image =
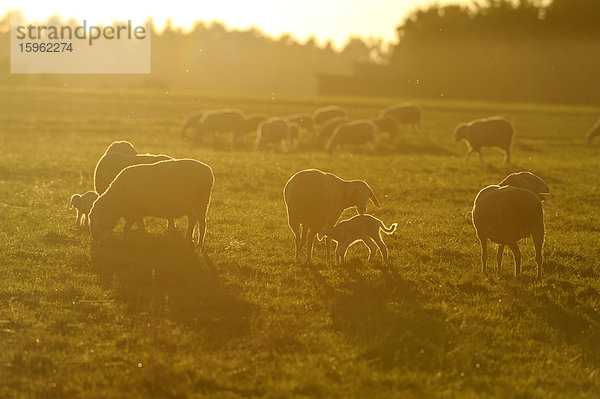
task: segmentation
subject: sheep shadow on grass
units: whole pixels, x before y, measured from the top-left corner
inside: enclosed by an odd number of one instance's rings
[[[223,343],[232,338],[243,336],[249,333],[249,321],[252,310],[249,303],[238,298],[224,287],[217,271],[208,257],[197,253],[196,249],[186,244],[181,237],[145,234],[131,236],[124,240],[113,236],[100,244],[92,244],[92,270],[99,275],[101,284],[106,288],[113,290],[117,299],[123,301],[127,306],[127,310],[135,320],[136,315],[143,315],[170,320],[202,331],[213,344]]]
[[[310,279],[323,290],[324,300],[328,305],[334,329],[344,334],[361,349],[357,357],[376,366],[386,369],[405,367],[417,368],[426,371],[433,371],[445,367],[447,361],[445,355],[456,341],[456,331],[445,321],[448,316],[440,309],[423,307],[422,304],[429,302],[414,282],[406,279],[399,275],[393,264],[387,265],[378,261],[362,264],[359,260],[351,259],[343,265],[334,266],[338,275],[333,281],[323,276],[316,267],[309,268],[311,274]],[[363,268],[372,269],[363,275]],[[380,277],[373,278],[374,273]]]

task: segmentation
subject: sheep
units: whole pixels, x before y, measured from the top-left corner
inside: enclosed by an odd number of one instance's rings
[[[350,119],[346,117],[337,117],[329,120],[322,126],[319,132],[319,136],[324,142],[328,141],[336,128],[341,124],[350,121]]]
[[[595,137],[600,135],[600,118],[594,125],[587,133],[586,136],[586,140],[587,144],[591,144],[592,141]]]
[[[181,135],[183,139],[188,139],[187,131],[192,128],[195,133],[197,126],[205,111],[199,111],[191,114],[187,117],[184,123],[181,131]]]
[[[282,150],[285,151],[287,145],[291,144],[291,124],[286,119],[279,117],[273,117],[261,123],[257,129],[256,148],[259,152],[263,150],[266,145],[271,144],[281,144]]]
[[[359,241],[363,241],[369,249],[368,262],[377,254],[378,247],[386,264],[388,261],[388,253],[387,248],[381,237],[380,230],[389,235],[396,231],[397,223],[393,223],[388,229],[382,221],[371,215],[365,214],[362,215],[357,215],[349,219],[343,221],[334,226],[326,225],[322,232],[322,234],[331,238],[337,242],[336,255],[336,263],[344,263],[347,250],[350,246]]]
[[[158,162],[153,164],[136,165],[125,168],[112,183],[108,189],[95,201],[90,214],[90,230],[93,240],[101,240],[107,232],[113,229],[121,217],[125,219],[123,238],[127,235],[133,223],[141,221],[144,216],[152,216],[171,219],[185,215],[188,215],[188,227],[185,238],[188,242],[193,243],[193,234],[197,223],[198,225],[197,245],[202,249],[206,230],[207,214],[214,178],[212,170],[208,165],[193,159],[178,159]]]
[[[421,127],[420,123],[421,119],[421,109],[417,106],[412,104],[405,103],[388,106],[381,112],[381,117],[389,116],[397,120],[398,124],[411,124],[413,131],[413,133],[417,134],[421,132]]]
[[[170,156],[164,155],[138,154],[134,156],[113,152],[103,154],[97,164],[94,173],[94,187],[96,192],[100,195],[106,191],[111,183],[122,170],[127,167],[142,164],[149,164],[167,160],[173,160]],[[168,219],[168,230],[174,231],[177,228],[173,219]],[[144,229],[142,220],[137,226],[142,230]]]
[[[305,243],[308,243],[307,250],[306,262],[311,263],[312,252],[315,236],[322,231],[327,224],[334,226],[345,209],[356,206],[359,214],[364,214],[367,209],[367,204],[369,200],[377,207],[381,207],[373,191],[366,182],[359,180],[344,180],[333,174],[314,169],[307,169],[294,174],[286,183],[284,189],[284,197],[288,218],[288,223],[295,236],[295,252],[296,260],[300,261],[300,253]],[[330,239],[326,239],[326,262],[329,258],[329,251]]]
[[[323,125],[327,121],[336,117],[346,117],[347,113],[342,107],[335,105],[330,105],[332,106],[327,106],[319,108],[313,112],[313,120],[316,125]]]
[[[76,222],[77,228],[84,225],[89,225],[89,214],[91,209],[94,202],[98,197],[98,194],[94,191],[88,191],[83,194],[72,194],[70,201],[69,210],[75,208],[77,212],[76,218]]]
[[[257,132],[257,129],[260,124],[261,123],[269,118],[269,116],[263,113],[256,113],[254,114],[249,114],[244,117],[244,132],[246,133],[253,132]]]
[[[542,202],[546,199],[544,195],[549,194],[549,188],[545,182],[540,178],[534,174],[530,172],[526,171],[521,171],[523,172],[513,173],[508,176],[502,181],[497,185],[502,186],[510,186],[522,188],[527,189],[535,193]]]
[[[295,142],[297,143],[299,140],[300,130],[303,128],[298,123],[294,122],[289,122],[288,120],[288,122],[290,126],[290,144],[292,144]]]
[[[141,164],[146,164],[173,159],[169,156],[163,155],[141,154],[131,155],[115,152],[110,152],[104,154],[97,163],[94,173],[94,190],[100,195],[104,193],[116,176],[125,168],[129,166]]]
[[[244,115],[241,110],[227,108],[223,109],[206,111],[199,120],[196,130],[196,138],[199,138],[203,135],[209,133],[213,134],[220,133],[233,133],[233,138],[234,140],[240,137],[244,132]]]
[[[364,120],[359,120],[352,122],[347,122],[340,125],[335,129],[330,139],[327,143],[325,147],[326,150],[331,153],[339,146],[347,144],[356,145],[361,145],[371,143],[374,145],[377,138],[377,127],[372,121]]]
[[[397,120],[393,117],[389,116],[381,116],[372,120],[377,127],[379,132],[387,132],[391,138],[396,138],[399,134],[399,124]]]
[[[133,146],[130,142],[126,141],[116,141],[111,143],[107,149],[106,148],[105,154],[114,153],[119,153],[134,156],[138,154],[137,150]]]
[[[486,273],[487,253],[487,239],[498,244],[497,259],[497,274],[500,275],[500,271],[504,249],[506,245],[512,250],[515,260],[515,277],[521,274],[521,255],[518,245],[520,239],[531,236],[535,247],[538,279],[542,278],[542,248],[544,240],[544,225],[542,205],[539,197],[532,191],[521,187],[492,185],[484,188],[476,196],[472,212],[472,221],[481,246],[482,273]]]
[[[504,163],[510,164],[510,150],[514,129],[512,123],[507,119],[503,117],[491,117],[487,118],[474,120],[468,123],[459,124],[454,131],[454,138],[455,142],[462,140],[466,141],[468,149],[465,157],[467,161],[472,152],[477,152],[482,163],[483,159],[480,149],[487,146],[497,147],[505,152]]]
[[[289,115],[285,117],[289,122],[299,124],[300,128],[305,130],[308,132],[314,132],[314,121],[311,115],[307,114],[295,114],[293,115]]]

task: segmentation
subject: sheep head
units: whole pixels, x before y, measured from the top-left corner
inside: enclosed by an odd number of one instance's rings
[[[95,201],[93,206],[89,215],[90,225],[90,232],[93,240],[96,241],[102,240],[108,231],[112,230],[116,225],[120,217],[112,211],[102,196]]]
[[[69,210],[73,209],[74,208],[78,209],[80,208],[82,203],[82,199],[80,195],[78,194],[73,194],[70,200]]]
[[[513,173],[506,177],[503,181],[499,183],[499,186],[510,186],[522,188],[527,189],[537,194],[542,201],[544,199],[543,194],[549,194],[549,188],[545,182],[540,178],[534,174],[530,172],[526,171],[521,171],[523,172]]]
[[[592,141],[595,137],[600,135],[600,119],[594,126],[586,135],[586,140],[587,144],[591,144]]]
[[[368,185],[367,183],[361,180],[355,180],[350,182],[351,186],[349,197],[349,201],[352,205],[356,206],[359,213],[364,214],[367,208],[367,204],[369,200],[377,207],[380,207],[379,203],[372,189]]]
[[[138,154],[138,153],[130,142],[126,141],[117,141],[115,142],[114,142],[107,148],[106,153],[122,153],[122,154],[134,156]]]
[[[463,123],[458,125],[455,129],[454,134],[454,141],[457,142],[462,139],[465,139],[467,136],[468,125]]]

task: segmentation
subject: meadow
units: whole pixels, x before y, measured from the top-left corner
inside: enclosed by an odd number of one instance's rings
[[[600,114],[598,107],[411,99],[423,106],[424,137],[415,137],[407,127],[394,143],[383,141],[373,150],[340,151],[331,155],[311,145],[310,137],[302,136],[300,146],[290,153],[253,151],[251,138],[233,149],[224,137],[209,145],[181,140],[179,131],[185,114],[203,108],[228,106],[275,115],[309,111],[334,102],[345,106],[353,118],[374,117],[383,106],[407,99],[251,96],[133,90],[93,90],[0,88],[0,398],[170,398],[209,397],[594,398],[600,397],[600,192],[597,181],[600,168],[600,143],[587,147],[582,137]],[[148,218],[146,235],[134,230],[126,240],[120,238],[121,223],[106,241],[94,245],[87,231],[76,228],[74,211],[66,210],[71,195],[92,189],[94,165],[112,140],[130,140],[139,151],[199,159],[212,167],[215,176],[204,255],[184,244],[185,217],[177,221],[179,234],[168,233],[165,220]],[[313,265],[295,263],[293,234],[288,226],[282,194],[283,185],[296,171],[316,167],[349,179],[365,179],[377,194],[382,209],[369,205],[368,212],[399,228],[394,235],[384,237],[391,255],[388,266],[380,259],[366,263],[367,249],[361,245],[351,247],[344,265],[325,264],[323,243],[316,243]],[[522,240],[523,275],[515,280],[511,254],[506,254],[502,276],[480,274],[479,245],[468,215],[477,191],[518,170],[530,170],[547,181],[551,192],[544,206],[546,229],[544,279],[536,280],[532,240]],[[465,144],[452,141],[452,132],[457,123],[496,114],[510,114],[516,127],[511,165],[502,165],[502,154],[494,148],[484,152],[484,165],[475,156],[464,162]],[[495,269],[494,249],[487,264]]]

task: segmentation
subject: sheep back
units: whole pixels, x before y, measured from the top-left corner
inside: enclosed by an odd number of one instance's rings
[[[376,141],[377,127],[372,121],[364,120],[344,123],[336,127],[329,141],[326,146],[326,150],[333,151],[337,146],[346,144],[357,145],[362,145],[370,142],[373,143]]]
[[[323,125],[327,121],[334,118],[339,117],[347,117],[347,113],[342,107],[335,105],[330,106],[322,107],[314,111],[313,116],[314,123],[318,125]]]
[[[206,133],[224,133],[233,132],[236,136],[244,132],[244,114],[239,109],[221,109],[219,110],[212,110],[205,112],[200,120],[199,120],[197,128],[197,134]]]
[[[465,139],[476,152],[482,147],[487,146],[494,146],[509,152],[514,130],[513,125],[508,119],[501,117],[490,117],[492,118],[478,119],[466,124],[460,124],[455,131],[455,140]]]
[[[166,155],[138,154],[134,156],[113,152],[105,154],[101,157],[96,166],[94,173],[94,185],[95,191],[99,194],[104,193],[108,187],[118,174],[125,168],[133,165],[148,164],[166,160],[171,160],[172,158]]]
[[[383,109],[381,116],[388,116],[394,118],[399,123],[415,124],[419,124],[421,119],[421,110],[418,106],[411,104],[396,104],[387,107]]]

